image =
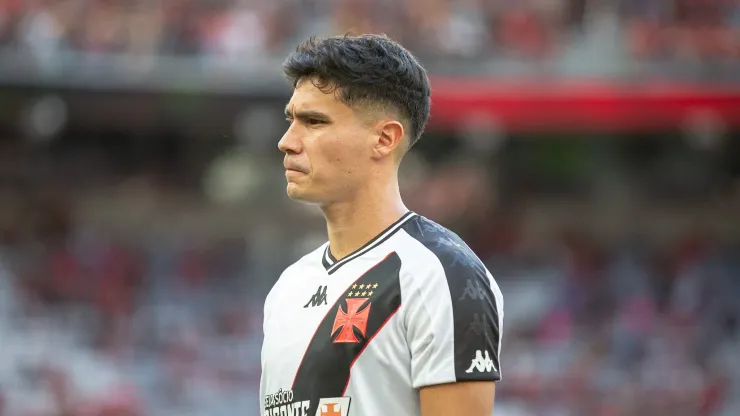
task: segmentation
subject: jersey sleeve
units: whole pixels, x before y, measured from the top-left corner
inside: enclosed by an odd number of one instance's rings
[[[478,259],[462,258],[454,253],[436,253],[439,262],[408,284],[409,294],[404,318],[407,341],[411,355],[411,375],[414,388],[431,385],[465,381],[497,381],[501,379],[500,354],[503,319],[503,298],[495,281]]]

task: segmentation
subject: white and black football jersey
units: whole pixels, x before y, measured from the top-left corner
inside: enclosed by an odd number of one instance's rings
[[[498,285],[480,260],[458,236],[432,221],[410,211],[367,244],[340,260],[334,259],[327,243],[287,268],[267,296],[264,313],[264,335],[260,392],[262,401],[261,416],[357,416],[420,415],[418,388],[445,383],[479,380],[496,381],[501,379],[500,353],[503,321],[503,299]]]

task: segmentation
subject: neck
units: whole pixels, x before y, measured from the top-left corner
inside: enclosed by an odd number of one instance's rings
[[[361,247],[395,222],[408,211],[401,199],[398,183],[394,181],[391,185],[383,189],[370,189],[359,192],[351,200],[329,204],[322,207],[323,212],[327,222],[327,229],[330,245],[331,254],[338,260],[350,254]]]

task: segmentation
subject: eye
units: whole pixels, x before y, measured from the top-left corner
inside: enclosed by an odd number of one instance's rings
[[[311,125],[316,125],[323,124],[325,123],[321,120],[309,118],[306,120],[306,124]]]

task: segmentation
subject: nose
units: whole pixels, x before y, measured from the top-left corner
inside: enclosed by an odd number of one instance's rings
[[[293,124],[288,129],[284,134],[278,143],[278,147],[281,152],[288,154],[296,154],[301,152],[301,142],[299,137],[294,130]]]

